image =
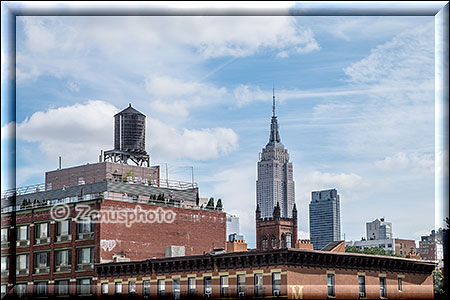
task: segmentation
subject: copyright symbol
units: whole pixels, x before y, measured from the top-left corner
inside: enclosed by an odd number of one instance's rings
[[[53,206],[51,210],[51,217],[56,221],[60,221],[64,220],[68,218],[70,213],[70,208],[65,204],[58,204],[54,206]]]

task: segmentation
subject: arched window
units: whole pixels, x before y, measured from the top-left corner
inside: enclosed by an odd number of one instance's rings
[[[271,243],[271,247],[274,248],[276,247],[276,239],[274,235],[272,235]]]
[[[286,247],[288,248],[292,248],[291,234],[289,233],[287,233],[286,236]]]
[[[266,236],[264,236],[262,242],[262,247],[263,249],[267,249],[268,245],[268,240]]]
[[[284,232],[281,236],[281,248],[285,248],[286,246],[286,242],[285,235]]]

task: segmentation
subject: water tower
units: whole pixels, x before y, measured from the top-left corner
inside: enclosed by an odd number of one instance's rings
[[[139,166],[150,166],[150,158],[145,149],[145,126],[146,116],[132,107],[130,102],[129,107],[114,115],[114,150],[105,151],[104,156],[104,161],[109,161],[126,164],[130,160]]]

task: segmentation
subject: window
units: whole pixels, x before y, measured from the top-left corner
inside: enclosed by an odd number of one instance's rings
[[[65,221],[56,222],[56,238],[57,242],[66,241],[72,240],[71,239],[72,228],[72,224],[71,220],[63,220]]]
[[[275,296],[280,296],[281,294],[281,273],[277,272],[276,273],[272,273],[272,295]]]
[[[58,251],[55,251],[55,271],[57,272],[66,271],[70,271],[71,269],[71,250],[62,250]]]
[[[237,276],[237,282],[238,296],[241,297],[245,297],[245,276],[247,275],[242,274]]]
[[[272,236],[271,243],[271,247],[274,248],[276,247],[276,240],[275,236]]]
[[[17,269],[17,275],[24,275],[28,274],[29,262],[28,258],[28,254],[20,254],[22,255],[17,255],[16,261]]]
[[[190,277],[189,279],[188,277],[188,295],[194,297],[196,293],[196,278],[194,278]]]
[[[220,276],[220,293],[221,297],[227,297],[228,295],[228,276]]]
[[[29,244],[29,226],[27,225],[17,226],[17,246],[19,247],[24,246],[28,246]]]
[[[365,282],[365,276],[361,276],[363,275],[359,276],[358,277],[359,292],[359,296],[360,298],[364,298],[366,297]]]
[[[9,269],[9,256],[2,256],[1,259],[1,271],[2,275],[4,275],[3,273],[8,271]]]
[[[81,249],[77,249],[77,270],[89,270],[93,269],[93,248],[79,248]]]
[[[7,286],[6,284],[2,284],[1,287],[1,298],[5,297],[7,293]]]
[[[36,239],[44,239],[48,237],[49,237],[48,223],[38,223],[40,224],[36,224]]]
[[[259,297],[263,296],[263,278],[262,274],[255,274],[254,277],[254,295],[255,297]]]
[[[47,296],[48,285],[47,282],[38,282],[34,284],[34,287],[36,296],[40,297]]]
[[[35,267],[35,272],[36,274],[47,273],[49,272],[49,266],[50,256],[50,252],[39,252],[41,253],[36,253],[34,259],[35,259],[34,263]]]
[[[78,228],[78,234],[77,239],[92,239],[93,237],[94,228],[94,224],[91,219],[92,218],[86,217],[78,219],[78,224],[77,222]]]
[[[60,296],[69,295],[69,281],[67,280],[62,280],[58,281],[55,281],[55,288],[56,288],[55,292],[57,296]]]
[[[263,249],[267,249],[268,245],[268,241],[266,236],[264,236],[262,242],[262,247]]]
[[[128,286],[128,295],[131,296],[135,296],[136,292],[136,281],[129,281]]]
[[[16,284],[15,288],[15,292],[18,297],[21,298],[27,295],[27,285],[26,283],[22,283],[20,284]]]
[[[101,295],[104,296],[108,295],[108,283],[102,283],[101,286]]]
[[[115,294],[117,295],[121,295],[122,293],[122,282],[116,282],[115,285]]]
[[[398,278],[398,290],[401,291],[402,291],[402,278]]]
[[[386,278],[384,277],[380,277],[380,298],[386,298]]]
[[[79,295],[86,295],[91,294],[91,279],[80,279],[78,280],[77,281],[77,285],[78,289],[77,291]]]
[[[286,246],[287,248],[291,248],[292,246],[291,238],[291,234],[286,234]]]
[[[165,297],[165,280],[163,279],[161,279],[157,281],[157,293],[158,297]]]
[[[212,286],[211,277],[204,277],[204,296],[207,297],[211,297],[212,293]]]
[[[174,299],[180,299],[180,278],[173,278],[173,295]]]
[[[1,243],[5,243],[9,242],[9,229],[7,228],[1,228]]]
[[[143,283],[143,296],[146,300],[147,299],[150,297],[150,280],[144,280]]]
[[[335,283],[334,274],[327,274],[327,278],[328,296],[330,297],[334,297],[335,295]]]

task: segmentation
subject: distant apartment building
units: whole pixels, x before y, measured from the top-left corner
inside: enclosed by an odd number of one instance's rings
[[[348,246],[353,246],[359,249],[376,248],[381,248],[385,250],[405,257],[413,251],[416,252],[416,246],[414,240],[401,239],[395,238],[391,238],[389,239],[369,240],[353,241],[347,242]]]
[[[227,239],[230,235],[235,234],[239,234],[239,217],[235,215],[232,215],[227,213],[226,216],[226,231]]]
[[[340,195],[338,194],[336,189],[328,189],[330,190],[313,191],[311,195],[311,201],[309,205],[310,229],[310,240],[315,250],[319,250],[326,246],[329,243],[335,241],[340,241]]]
[[[442,233],[442,229],[437,230],[439,231],[432,230],[430,235],[422,236],[419,242],[418,255],[423,259],[437,262],[441,266],[443,266],[443,252]]]
[[[384,218],[380,218],[375,220],[371,222],[367,222],[366,225],[366,236],[367,240],[377,240],[390,239],[393,237],[392,234],[392,223],[390,222],[386,222]]]

